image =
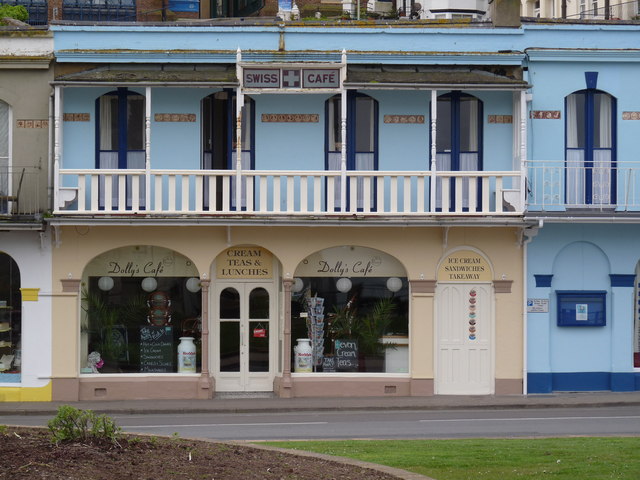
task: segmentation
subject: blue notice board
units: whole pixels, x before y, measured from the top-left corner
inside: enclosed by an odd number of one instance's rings
[[[558,305],[557,316],[557,326],[606,326],[606,291],[557,291],[557,301]]]

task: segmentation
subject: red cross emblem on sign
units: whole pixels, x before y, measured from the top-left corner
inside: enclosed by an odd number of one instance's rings
[[[296,88],[300,88],[300,70],[282,70],[283,78],[282,76],[283,87]]]

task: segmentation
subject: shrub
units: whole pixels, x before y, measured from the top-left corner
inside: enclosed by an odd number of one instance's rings
[[[20,5],[13,6],[5,4],[0,4],[0,25],[4,25],[2,19],[6,17],[16,19],[23,22],[27,22],[29,15],[28,11],[24,6]]]
[[[110,417],[103,415],[98,415],[90,410],[82,410],[66,405],[58,407],[57,415],[48,422],[48,427],[52,435],[52,441],[56,444],[66,441],[75,442],[97,440],[106,440],[119,446],[117,439],[121,430]]]
[[[300,16],[303,18],[313,18],[316,12],[321,12],[322,18],[335,17],[339,17],[342,15],[343,11],[342,5],[322,4],[304,4],[300,9]]]

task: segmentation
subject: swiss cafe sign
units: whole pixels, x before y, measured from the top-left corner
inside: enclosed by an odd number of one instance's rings
[[[248,89],[340,89],[340,68],[288,68],[243,68],[243,88]]]

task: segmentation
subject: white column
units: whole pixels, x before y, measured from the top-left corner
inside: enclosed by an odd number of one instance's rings
[[[341,92],[341,165],[340,200],[340,209],[343,213],[346,211],[347,193],[347,180],[346,176],[347,164],[347,91],[344,87],[344,81],[346,78],[346,50],[342,50],[342,62],[343,66],[341,74],[341,82],[340,86]]]
[[[148,211],[151,205],[151,179],[150,175],[151,163],[150,165],[151,157],[151,87],[146,87],[145,92],[145,209]]]
[[[341,171],[340,194],[340,210],[345,213],[347,206],[347,178],[346,174],[347,166],[347,90],[341,87],[341,138],[342,142],[341,149]]]
[[[430,211],[435,213],[436,205],[436,156],[437,152],[436,145],[437,121],[437,90],[431,90],[431,103],[430,107],[431,113],[431,135],[430,158],[430,170],[431,174],[430,179]]]
[[[236,211],[241,211],[242,191],[242,113],[244,105],[244,100],[242,76],[242,68],[240,64],[241,60],[241,51],[238,47],[236,58],[236,62],[237,78],[241,81],[236,93],[236,149],[236,184],[235,199]]]
[[[62,120],[61,116],[63,111],[62,106],[63,95],[61,86],[54,86],[54,112],[53,116],[54,128],[54,161],[53,184],[53,210],[56,211],[59,209],[59,198],[60,176],[60,164],[62,152],[61,137],[62,139]]]

